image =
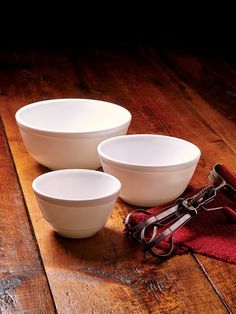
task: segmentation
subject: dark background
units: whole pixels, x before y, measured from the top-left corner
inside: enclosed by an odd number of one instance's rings
[[[210,54],[222,54],[234,59],[235,51],[236,11],[225,2],[218,4],[214,3],[208,6],[199,2],[176,3],[171,1],[160,2],[129,2],[125,3],[119,2],[112,2],[104,3],[100,2],[72,3],[68,2],[46,3],[41,2],[27,3],[9,3],[7,8],[2,8],[0,23],[0,49],[24,49],[35,48],[58,49],[68,49],[72,48],[83,49],[90,47],[124,45],[136,46],[141,45],[166,45],[176,48],[194,50]]]

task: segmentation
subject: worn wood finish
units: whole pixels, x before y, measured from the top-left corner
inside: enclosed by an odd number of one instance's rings
[[[176,64],[180,57],[170,56],[172,63],[168,62],[158,50],[146,47],[139,49],[100,49],[83,52],[73,51],[65,53],[55,52],[36,52],[1,55],[2,64],[0,78],[3,83],[1,87],[0,108],[7,135],[33,227],[58,313],[84,312],[89,313],[123,313],[128,310],[132,313],[207,313],[225,313],[236,310],[233,297],[236,289],[233,278],[236,271],[236,267],[206,257],[187,255],[175,257],[163,263],[158,263],[153,257],[144,261],[140,248],[133,246],[123,235],[123,219],[132,208],[119,200],[106,227],[93,238],[84,240],[69,240],[58,236],[51,231],[43,219],[31,189],[32,180],[47,169],[37,164],[26,152],[21,140],[14,118],[15,111],[26,103],[45,98],[79,97],[103,99],[123,105],[131,111],[133,118],[129,133],[150,133],[167,134],[184,138],[195,143],[201,148],[202,156],[191,185],[197,188],[207,183],[207,175],[209,170],[216,161],[226,163],[236,170],[234,133],[235,127],[233,119],[220,111],[223,99],[217,98],[217,107],[211,103],[212,96],[210,92],[208,97],[203,97],[205,84],[194,85],[183,77],[172,64]],[[227,78],[227,82],[233,89],[234,75],[225,65],[218,68]],[[210,74],[217,80],[217,63]],[[205,95],[210,87],[205,86]],[[228,125],[233,132],[229,131]]]
[[[199,187],[207,184],[207,173],[214,163],[219,162],[226,164],[231,170],[236,169],[236,163],[235,152],[236,144],[235,137],[236,125],[232,120],[235,108],[231,100],[228,105],[228,114],[223,114],[218,110],[222,107],[226,107],[220,102],[219,95],[224,94],[228,90],[232,90],[236,84],[236,77],[233,73],[232,68],[229,72],[228,66],[224,64],[222,60],[217,58],[218,69],[215,63],[210,59],[209,63],[205,60],[209,68],[208,72],[213,73],[210,81],[208,77],[208,84],[204,81],[193,86],[194,77],[188,77],[188,81],[183,81],[183,69],[177,71],[173,71],[168,62],[163,63],[163,54],[159,56],[154,49],[140,49],[135,63],[131,57],[128,63],[130,67],[127,69],[127,62],[121,59],[117,67],[114,67],[114,62],[111,62],[111,72],[114,77],[118,77],[122,71],[122,64],[127,70],[123,72],[127,75],[128,88],[131,92],[128,98],[135,108],[131,107],[131,111],[136,113],[143,121],[147,121],[149,129],[146,132],[154,132],[168,134],[181,137],[194,142],[201,148],[202,154],[201,160],[198,169],[198,177],[192,179],[192,185]],[[226,281],[230,287],[235,287],[234,281],[236,268],[234,265],[224,264],[209,259],[205,257],[199,257],[202,268],[208,271],[213,278],[212,284],[226,304],[232,309],[236,309],[234,298],[232,292],[225,289],[224,285]],[[201,96],[207,94],[207,90],[211,95],[212,92],[209,86],[210,82],[218,80],[217,87],[213,89],[219,91],[214,102],[210,102],[209,95],[206,99]],[[185,70],[196,75],[193,67],[191,67],[191,57],[188,63],[186,62],[187,56],[181,58],[187,63]],[[159,128],[154,130],[149,127],[152,120],[154,126]],[[139,122],[137,123],[141,128],[145,129],[146,125]],[[195,64],[203,61],[199,58],[195,57]],[[106,60],[106,66],[109,67],[109,54]],[[229,87],[225,88],[224,80],[227,80]],[[173,56],[172,60],[173,64],[178,61]],[[103,81],[99,84],[103,84],[109,79]],[[106,89],[100,85],[100,89]],[[138,68],[141,63],[142,69]],[[136,106],[134,97],[137,99]],[[211,68],[214,63],[214,69]],[[217,101],[217,107],[214,105]],[[231,275],[228,276],[229,271]]]
[[[204,57],[200,58],[193,53],[188,55],[182,51],[174,54],[170,50],[166,49],[161,54],[161,58],[171,71],[175,73],[175,81],[182,86],[184,97],[189,90],[191,94],[196,93],[201,97],[204,107],[195,106],[196,114],[199,114],[206,124],[216,133],[219,138],[215,143],[219,148],[208,146],[205,154],[209,159],[209,149],[216,159],[227,165],[232,171],[236,169],[236,161],[235,154],[236,148],[235,133],[236,129],[235,118],[235,96],[234,92],[236,84],[236,79],[235,70],[230,67],[222,58],[210,58]],[[226,289],[226,286],[235,287],[236,266],[223,263],[219,261],[213,261],[206,257],[196,256],[207,276],[210,276],[213,285],[221,298],[232,310],[236,311],[236,307],[234,295],[231,290]],[[153,51],[151,51],[150,59],[154,62],[153,57]],[[191,98],[194,101],[196,97]],[[147,53],[144,55],[147,57]]]
[[[23,197],[16,174],[1,120],[0,123],[0,146],[1,150],[0,159],[0,173],[1,183],[0,187],[1,199],[0,226],[0,313],[24,313],[28,312],[33,313],[54,313],[54,302],[51,296],[50,290],[38,250],[38,249],[26,209]]]

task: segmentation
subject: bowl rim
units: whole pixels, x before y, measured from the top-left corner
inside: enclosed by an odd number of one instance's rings
[[[196,165],[200,158],[201,152],[198,146],[191,142],[181,138],[172,136],[156,134],[131,134],[125,135],[118,136],[103,140],[97,147],[97,151],[100,158],[101,162],[109,163],[118,168],[124,168],[128,170],[152,172],[158,171],[159,172],[165,172],[178,170],[182,170]],[[109,142],[113,142],[118,141],[121,139],[136,138],[144,138],[142,137],[151,138],[169,138],[176,141],[180,141],[192,146],[196,151],[195,157],[188,161],[171,164],[162,166],[154,165],[144,165],[136,163],[132,163],[113,158],[109,156],[103,152],[103,146]]]
[[[121,130],[125,127],[130,125],[132,116],[129,110],[122,106],[114,103],[103,100],[98,99],[80,98],[54,98],[56,99],[42,100],[30,103],[18,109],[15,114],[15,118],[18,126],[33,133],[44,135],[53,136],[68,137],[85,136],[98,136],[112,132],[117,132]],[[40,106],[49,103],[55,103],[66,102],[75,103],[81,101],[85,102],[102,103],[108,104],[116,107],[124,111],[127,115],[127,117],[123,123],[118,125],[114,127],[106,128],[98,130],[90,131],[66,131],[54,130],[32,126],[30,123],[24,121],[21,117],[22,112],[26,111],[36,106]]]
[[[61,169],[57,170],[53,170],[42,174],[38,176],[33,180],[32,184],[32,188],[35,194],[40,198],[48,202],[53,203],[59,205],[64,205],[72,207],[77,206],[87,206],[100,205],[108,202],[113,200],[117,193],[119,194],[121,188],[121,184],[120,180],[113,176],[104,172],[94,170],[86,169]],[[44,180],[53,176],[68,173],[66,174],[73,173],[83,173],[81,172],[94,175],[95,173],[101,176],[110,178],[116,182],[117,186],[112,193],[108,193],[103,196],[83,199],[83,198],[74,199],[66,198],[54,197],[47,193],[43,192],[37,187],[37,183],[41,180]]]

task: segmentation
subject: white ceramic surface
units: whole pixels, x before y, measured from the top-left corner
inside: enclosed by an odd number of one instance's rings
[[[194,144],[182,139],[168,136],[147,134],[137,134],[115,137],[101,142],[98,146],[98,151],[104,171],[116,177],[121,181],[122,185],[120,196],[123,200],[129,203],[140,206],[153,206],[163,204],[173,200],[180,196],[184,191],[189,183],[195,170],[201,154],[199,148]]]
[[[54,99],[33,103],[25,106],[18,110],[15,116],[23,141],[28,152],[40,163],[51,169],[79,168],[96,169],[100,167],[100,161],[97,152],[97,145],[102,141],[111,137],[126,134],[131,121],[131,114],[127,109],[115,104],[103,101],[88,99]]]
[[[58,233],[63,236],[71,238],[86,238],[92,236],[103,228],[111,214],[119,193],[121,185],[119,180],[108,174],[98,171],[82,169],[66,169],[53,171],[41,175],[32,182],[32,187],[37,199],[39,206],[44,217],[50,226]]]

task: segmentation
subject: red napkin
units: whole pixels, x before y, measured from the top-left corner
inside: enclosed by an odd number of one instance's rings
[[[182,254],[190,251],[215,258],[224,261],[236,264],[236,198],[226,191],[223,190],[218,192],[215,200],[207,205],[207,207],[216,207],[223,206],[223,209],[211,211],[205,211],[204,209],[200,209],[197,215],[192,218],[189,222],[175,233],[174,238],[175,247],[174,252],[177,254]],[[230,185],[236,189],[236,175],[232,173],[223,165],[216,165],[216,169],[219,175],[227,181]],[[150,215],[138,212],[130,217],[130,225],[134,226],[150,217]],[[148,209],[147,212],[157,214],[159,210],[167,205],[163,205],[154,208]],[[167,240],[162,242],[162,248],[166,248],[169,242]]]

